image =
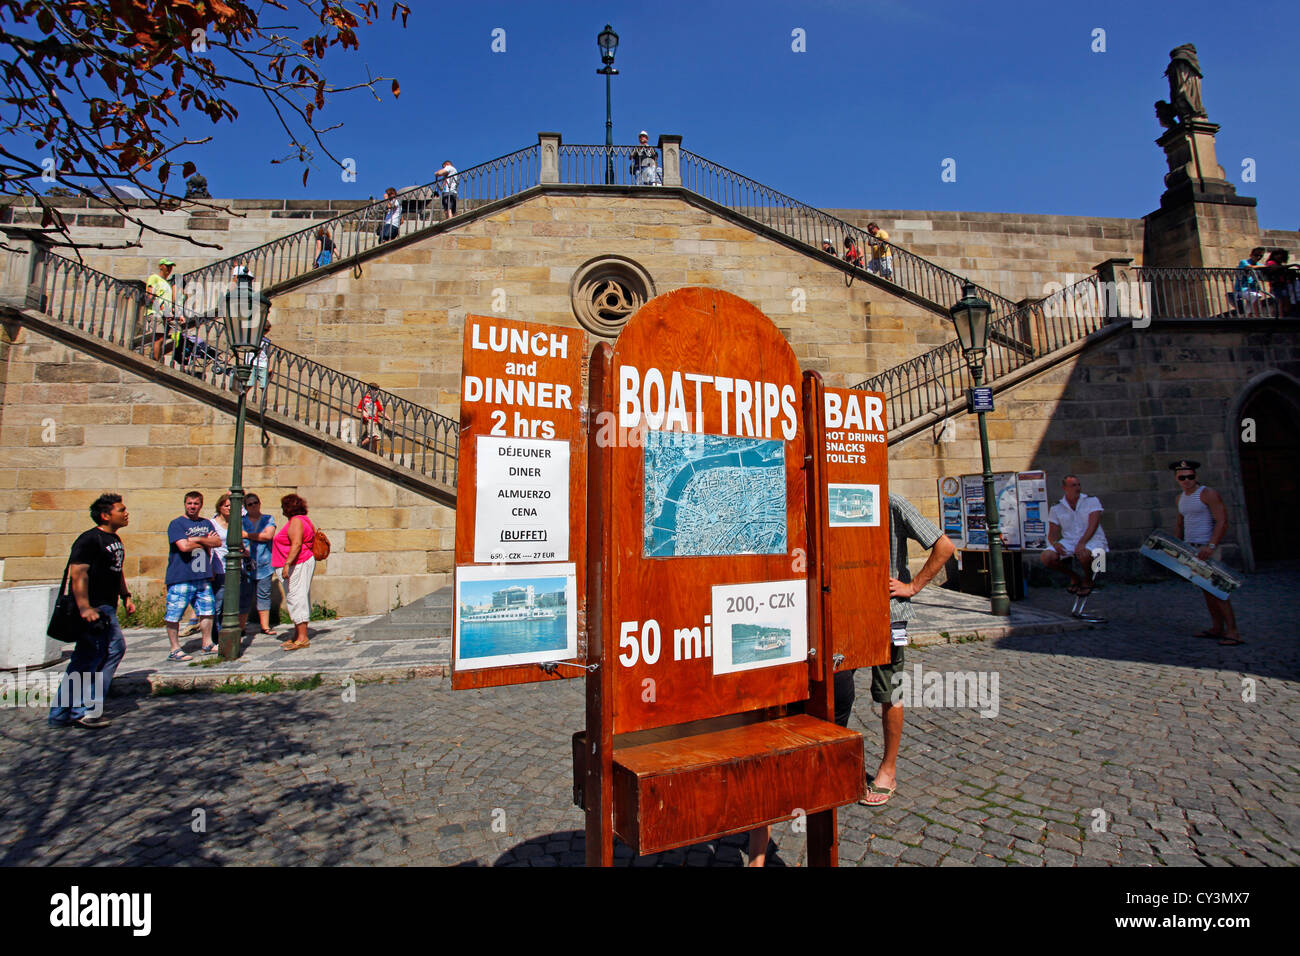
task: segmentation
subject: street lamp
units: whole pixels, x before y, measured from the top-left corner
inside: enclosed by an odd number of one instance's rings
[[[995,496],[985,418],[985,408],[992,406],[971,396],[977,412],[982,459],[986,525],[988,535],[991,582],[991,612],[998,616],[1010,616],[1010,602],[1004,575],[1002,546],[999,524],[999,512]],[[982,387],[989,330],[990,304],[977,296],[975,284],[967,282],[963,287],[962,299],[950,307],[949,311],[976,388]]]
[[[607,154],[606,185],[614,185],[614,178],[611,97],[611,75],[617,75],[619,71],[613,67],[614,60],[619,38],[608,23],[597,37],[598,46],[601,52],[601,58],[604,68],[595,72],[606,77],[606,148]]]
[[[223,304],[226,339],[233,354],[234,370],[231,382],[238,392],[229,518],[227,532],[226,581],[219,640],[220,654],[223,659],[234,660],[242,653],[242,629],[239,623],[241,569],[243,549],[242,522],[244,492],[242,485],[242,464],[245,418],[245,394],[253,372],[253,362],[263,340],[271,300],[259,291],[255,292],[252,275],[240,274],[234,287],[226,292]]]

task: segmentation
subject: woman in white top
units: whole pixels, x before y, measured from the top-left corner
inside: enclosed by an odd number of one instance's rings
[[[1214,557],[1228,527],[1224,502],[1219,492],[1197,483],[1196,471],[1201,463],[1184,459],[1170,465],[1182,490],[1176,502],[1179,514],[1176,525],[1176,535],[1197,550],[1197,559],[1209,560]],[[1237,629],[1234,612],[1228,599],[1221,599],[1202,591],[1212,621],[1211,628],[1197,632],[1196,637],[1217,639],[1222,646],[1234,646],[1244,643]]]
[[[230,504],[230,493],[223,493],[217,500],[215,513],[210,520],[221,540],[221,544],[211,550],[211,565],[214,576],[213,585],[215,610],[218,626],[223,615],[225,583],[225,561],[227,553],[227,534],[229,526]]]
[[[388,187],[385,192],[386,206],[386,213],[383,223],[378,232],[380,242],[385,242],[396,238],[399,234],[401,222],[401,204],[397,197],[397,190],[393,187]]]

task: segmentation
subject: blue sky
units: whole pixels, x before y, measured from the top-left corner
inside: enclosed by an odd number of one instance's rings
[[[1139,217],[1157,208],[1165,170],[1152,103],[1169,95],[1163,72],[1174,45],[1195,42],[1204,73],[1204,101],[1211,121],[1219,123],[1218,158],[1241,194],[1257,197],[1262,228],[1300,228],[1300,193],[1295,178],[1300,135],[1288,109],[1296,43],[1293,7],[1275,1],[1232,7],[1210,2],[908,3],[892,0],[607,3],[482,2],[456,5],[415,0],[406,30],[386,20],[363,33],[360,53],[331,50],[324,65],[335,84],[373,73],[399,77],[403,94],[395,101],[382,83],[382,102],[358,91],[332,99],[321,119],[345,124],[328,138],[337,155],[357,160],[357,182],[347,183],[321,162],[303,187],[298,164],[270,165],[289,149],[265,106],[243,94],[236,125],[193,124],[216,137],[197,156],[214,196],[319,198],[380,196],[384,187],[428,182],[445,157],[463,169],[535,142],[538,130],[558,130],[567,144],[604,142],[604,89],[594,37],[608,20],[621,37],[613,95],[615,142],[632,143],[638,129],[682,134],[684,147],[816,206],[835,208],[946,209]],[[956,183],[940,181],[944,158],[956,159]],[[1254,159],[1256,182],[1242,182],[1242,160]],[[496,27],[505,30],[505,53],[490,50]],[[806,52],[792,51],[794,29],[806,31]],[[1094,28],[1105,30],[1105,52],[1092,52]]]

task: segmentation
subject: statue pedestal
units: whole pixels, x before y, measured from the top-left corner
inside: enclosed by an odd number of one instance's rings
[[[1158,210],[1145,217],[1144,265],[1151,266],[1176,266],[1210,268],[1233,268],[1253,245],[1258,245],[1258,226],[1253,198],[1239,196],[1215,157],[1215,138],[1219,125],[1193,117],[1166,131],[1156,142],[1164,150],[1170,170],[1164,177],[1166,187]]]
[[[1187,184],[1191,184],[1193,191],[1213,195],[1235,195],[1235,188],[1227,181],[1225,172],[1216,160],[1215,137],[1220,127],[1205,120],[1193,119],[1177,125],[1165,132],[1156,142],[1165,151],[1170,172],[1163,177],[1167,190],[1162,199],[1162,206],[1168,205],[1167,198],[1176,202],[1182,197],[1170,195],[1176,193],[1185,193]]]

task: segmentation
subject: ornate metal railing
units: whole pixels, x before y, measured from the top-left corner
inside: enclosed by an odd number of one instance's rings
[[[1300,302],[1300,270],[1293,268],[1276,269],[1256,268],[1249,273],[1241,269],[1213,269],[1162,267],[1136,267],[1130,270],[1149,298],[1151,315],[1162,317],[1276,318],[1297,315],[1297,306]]]
[[[40,293],[40,310],[66,326],[223,389],[232,388],[236,360],[227,345],[224,323],[211,314],[168,303],[148,294],[136,283],[126,283],[47,251],[36,262],[33,281]],[[357,407],[367,390],[367,384],[269,342],[254,360],[248,396],[251,406],[282,414],[305,428],[359,446],[368,437]],[[392,394],[376,390],[383,409],[382,433],[364,449],[442,485],[455,487],[459,429],[456,421]]]
[[[451,215],[450,202],[444,203],[444,196],[455,196],[456,215],[490,202],[511,196],[538,184],[538,146],[533,145],[423,185],[403,190],[396,195],[398,223],[395,228],[385,228],[394,200],[380,199],[337,217],[317,222],[308,227],[187,273],[183,279],[189,301],[203,300],[205,307],[213,307],[212,297],[223,291],[232,273],[241,266],[267,286],[293,279],[317,267],[321,230],[333,241],[333,260],[353,257],[394,239],[429,227]]]
[[[561,145],[559,152],[559,182],[569,184],[594,185],[662,185],[662,165],[656,148],[653,164],[645,163],[643,156],[633,156],[638,146],[611,146],[588,144]],[[607,174],[612,161],[613,182],[608,181]]]
[[[990,322],[990,343],[986,356],[986,384],[995,382],[1016,370],[1091,334],[1110,322],[1099,276],[1093,275]],[[888,426],[891,432],[931,413],[948,414],[965,406],[965,389],[970,386],[969,370],[958,340],[951,341],[853,387],[885,394]]]
[[[686,150],[681,150],[681,171],[683,186],[711,200],[815,249],[833,254],[860,268],[934,303],[946,306],[960,300],[965,279],[894,244],[873,239],[866,231]],[[1014,303],[992,291],[977,286],[980,295],[989,301],[995,315],[1006,315],[1014,309]],[[845,239],[851,240],[856,256],[845,245]]]

